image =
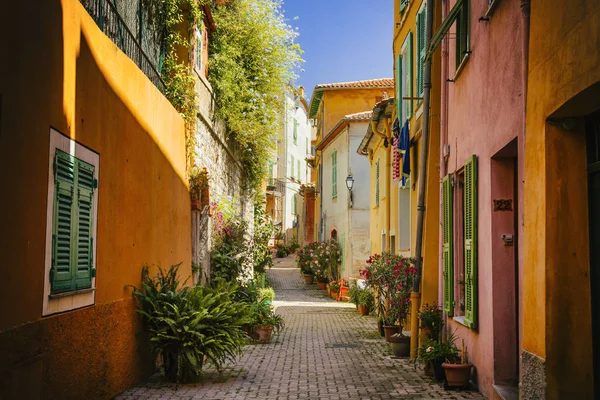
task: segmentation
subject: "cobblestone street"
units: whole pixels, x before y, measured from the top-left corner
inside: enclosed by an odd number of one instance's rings
[[[315,286],[307,288],[291,258],[275,259],[275,266],[267,273],[276,293],[275,305],[278,313],[284,316],[287,327],[268,345],[248,345],[235,365],[229,365],[220,376],[215,370],[207,370],[202,383],[177,387],[160,382],[160,377],[156,375],[146,382],[120,395],[118,399],[328,399],[446,399],[483,398],[479,393],[464,391],[444,391],[442,386],[415,369],[412,360],[391,358],[388,344],[376,333],[376,319],[372,316],[364,317],[357,313],[352,304],[339,303],[325,296],[325,292]]]

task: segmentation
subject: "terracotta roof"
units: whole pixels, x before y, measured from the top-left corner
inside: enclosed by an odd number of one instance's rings
[[[394,87],[394,78],[382,78],[380,79],[376,79],[356,81],[345,82],[324,84],[319,84],[315,86],[314,90],[323,89],[348,89],[371,88],[390,88]]]
[[[357,113],[345,115],[331,130],[322,140],[321,142],[317,144],[316,149],[321,150],[331,142],[342,130],[345,127],[351,122],[363,122],[370,121],[373,115],[373,111],[366,111]]]
[[[309,107],[309,118],[314,118],[317,112],[321,100],[323,96],[323,92],[329,90],[360,89],[394,89],[394,78],[379,78],[381,79],[376,79],[357,81],[322,84],[316,85],[313,91]]]

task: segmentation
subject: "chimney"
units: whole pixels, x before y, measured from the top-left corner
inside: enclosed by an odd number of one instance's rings
[[[301,85],[298,89],[298,96],[302,99],[304,99],[305,93],[304,87],[302,86]]]

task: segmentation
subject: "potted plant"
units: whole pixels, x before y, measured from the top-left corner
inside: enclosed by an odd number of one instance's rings
[[[455,344],[455,336],[451,332],[445,339],[441,339],[437,341],[430,341],[424,342],[421,346],[417,348],[417,357],[415,361],[419,360],[430,364],[432,370],[437,381],[443,381],[445,378],[445,371],[443,365],[446,362],[455,362],[459,357],[459,352]]]
[[[189,180],[189,184],[192,210],[200,210],[202,205],[208,205],[208,194],[206,189],[208,189],[208,173],[204,167],[201,171],[196,165],[190,169]]]
[[[426,303],[421,308],[418,314],[420,325],[422,339],[426,341],[438,341],[444,324],[442,312],[441,308],[435,302],[430,305]]]
[[[314,276],[313,271],[311,265],[310,247],[306,246],[305,248],[299,250],[296,257],[296,262],[297,266],[300,270],[303,275],[306,284],[311,286],[314,282]]]
[[[441,364],[445,371],[448,386],[453,387],[466,387],[470,380],[471,372],[473,365],[467,361],[467,353],[463,339],[460,353],[460,357],[448,358],[445,360],[447,361]]]
[[[368,315],[374,306],[374,297],[371,291],[367,289],[362,289],[358,288],[358,293],[356,297],[356,302],[358,310],[361,315]]]
[[[393,353],[395,357],[408,357],[410,354],[410,337],[404,335],[400,332],[395,334],[390,335],[389,340],[392,349],[392,353]]]
[[[284,328],[284,321],[282,317],[274,312],[274,307],[265,301],[263,300],[259,300],[250,305],[252,320],[251,326],[252,328],[253,338],[256,343],[261,343],[266,344],[270,343],[273,332],[277,332]]]
[[[339,282],[334,280],[335,281],[331,281],[328,286],[329,290],[329,293],[332,298],[337,299],[340,289],[341,286]]]

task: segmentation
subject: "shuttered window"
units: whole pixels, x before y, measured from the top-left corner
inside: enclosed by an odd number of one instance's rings
[[[298,122],[295,118],[293,121],[293,144],[296,145],[297,145],[298,131]]]
[[[375,203],[376,207],[378,207],[380,202],[380,161],[381,160],[377,159],[376,164],[376,178],[375,199]]]
[[[409,99],[403,101],[405,104],[406,112],[405,119],[411,118],[412,112],[412,104],[413,90],[413,37],[412,32],[409,32],[406,39],[403,58],[405,62],[404,70],[405,74],[404,78],[405,86],[404,97],[409,98]]]
[[[424,91],[424,62],[426,55],[426,13],[425,2],[424,5],[421,9],[417,15],[417,33],[416,31],[417,37],[416,41],[417,43],[417,97],[423,97]]]
[[[290,168],[291,168],[290,178],[294,179],[295,177],[295,160],[293,156],[289,156],[291,157],[290,164],[291,164]]]
[[[55,294],[89,288],[92,284],[93,272],[93,214],[93,196],[96,184],[94,177],[94,166],[87,163],[57,149],[55,155],[54,164],[54,193],[52,247],[52,259],[50,272],[51,294]]]
[[[301,165],[300,160],[297,160],[297,180],[300,181],[301,179]]]
[[[399,0],[400,4],[400,13],[403,14],[404,12],[404,11],[409,3],[409,0]]]
[[[403,103],[401,99],[402,99],[402,67],[402,56],[403,55],[399,54],[396,59],[395,68],[395,97],[396,111],[396,115],[400,122],[401,127],[404,123],[402,115],[402,107]]]
[[[454,310],[454,299],[453,248],[453,195],[452,182],[449,174],[443,178],[442,185],[443,197],[442,201],[443,215],[443,265],[444,287],[444,310],[448,316],[453,316]]]
[[[332,197],[335,198],[337,197],[337,151],[333,151],[332,156]]]
[[[477,325],[477,158],[474,154],[465,163],[464,213],[464,242],[465,282],[465,325],[474,329]]]

